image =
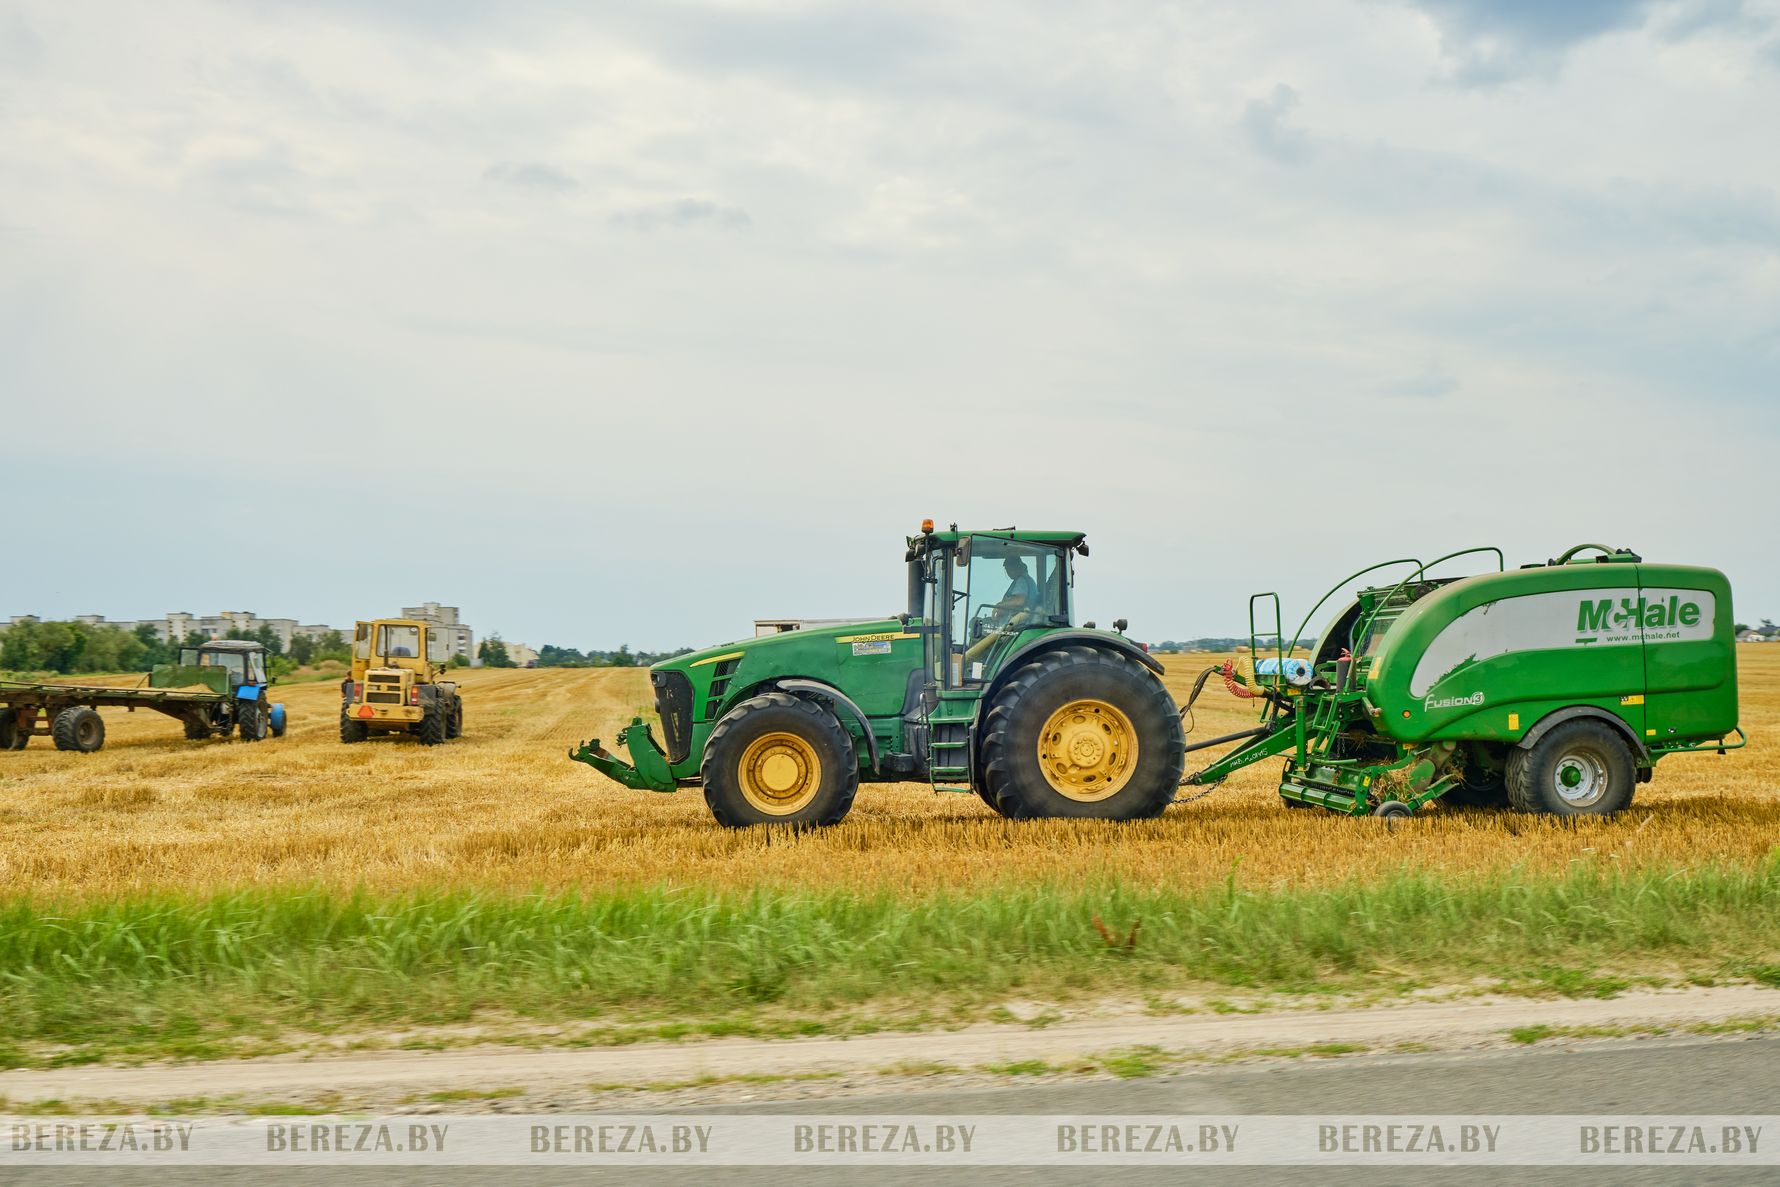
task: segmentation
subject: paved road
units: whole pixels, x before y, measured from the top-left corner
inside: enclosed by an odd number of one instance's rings
[[[822,1101],[823,1111],[914,1114],[1029,1113],[1304,1113],[1326,1108],[1348,1113],[1780,1113],[1780,1035],[1736,1040],[1651,1040],[1566,1050],[1541,1049],[1242,1066],[1143,1080],[1000,1086],[965,1092],[859,1097]],[[1438,1170],[1407,1168],[1239,1168],[1099,1170],[1094,1180],[1139,1184],[1213,1183],[1388,1187],[1392,1185],[1542,1183],[1607,1185],[1773,1183],[1775,1172],[1711,1168],[1494,1169]],[[548,1174],[503,1168],[421,1169],[357,1173],[320,1169],[293,1171],[182,1169],[178,1181],[218,1187],[393,1187],[596,1183],[699,1187],[714,1182],[745,1187],[834,1182],[838,1172],[822,1167],[802,1175],[790,1170],[570,1170]],[[1075,1184],[1085,1180],[1081,1169],[989,1168],[955,1172],[843,1171],[847,1187],[880,1187],[914,1181],[953,1184]],[[148,1187],[168,1179],[108,1169],[74,1173],[32,1169],[12,1174],[7,1185],[115,1184],[119,1187]],[[808,1112],[810,1102],[723,1107],[722,1112]]]

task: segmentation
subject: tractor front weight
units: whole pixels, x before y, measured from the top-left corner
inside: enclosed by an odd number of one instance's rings
[[[655,741],[648,726],[641,717],[636,717],[620,733],[618,744],[625,748],[635,762],[634,766],[616,757],[604,748],[598,739],[587,741],[568,753],[571,759],[591,766],[613,780],[632,789],[668,792],[676,790],[677,784],[672,775],[666,755]]]

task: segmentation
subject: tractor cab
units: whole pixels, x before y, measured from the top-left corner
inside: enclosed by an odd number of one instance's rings
[[[177,664],[156,665],[151,674],[150,685],[157,688],[177,688],[202,685],[219,694],[246,688],[261,688],[273,682],[267,673],[266,646],[256,641],[242,640],[212,640],[198,646],[179,648]]]
[[[920,619],[929,630],[929,671],[934,683],[953,690],[978,685],[993,676],[1010,647],[1027,631],[1067,628],[1073,625],[1072,555],[1088,553],[1082,533],[998,531],[959,532],[955,527],[943,532],[926,532],[909,540],[909,617]]]

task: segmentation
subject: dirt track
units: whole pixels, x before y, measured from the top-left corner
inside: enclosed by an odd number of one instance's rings
[[[963,1070],[1019,1061],[1060,1061],[1138,1047],[1211,1055],[1335,1043],[1382,1049],[1409,1042],[1439,1050],[1503,1041],[1507,1029],[1530,1026],[1683,1026],[1742,1018],[1780,1016],[1780,991],[1753,985],[1625,995],[1611,1000],[1482,999],[1340,1010],[1304,1010],[1258,1014],[1162,1017],[1131,1015],[1059,1023],[1039,1029],[1014,1025],[981,1025],[954,1031],[882,1034],[849,1039],[731,1040],[564,1050],[485,1048],[426,1054],[397,1053],[314,1059],[287,1058],[126,1068],[98,1066],[0,1073],[0,1097],[14,1102],[103,1100],[145,1103],[183,1098],[308,1099],[334,1093],[348,1102],[405,1091],[518,1089],[523,1098],[555,1097],[597,1085],[641,1085],[821,1072],[873,1074],[909,1065],[944,1065]]]

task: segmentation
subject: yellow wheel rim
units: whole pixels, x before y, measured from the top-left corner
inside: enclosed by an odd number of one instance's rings
[[[1135,772],[1139,750],[1138,735],[1123,712],[1103,701],[1086,699],[1067,704],[1051,715],[1040,734],[1037,749],[1039,765],[1049,785],[1061,795],[1080,802],[1097,802],[1113,796],[1125,787]]]
[[[809,742],[790,732],[772,732],[759,737],[746,748],[739,764],[738,781],[741,792],[750,805],[763,813],[778,816],[794,814],[812,801],[821,783],[822,771],[820,759]]]

